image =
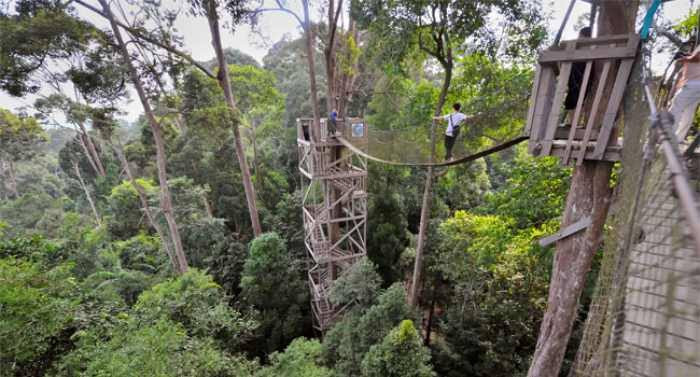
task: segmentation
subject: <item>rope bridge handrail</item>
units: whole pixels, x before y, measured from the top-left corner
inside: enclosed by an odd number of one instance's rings
[[[528,139],[528,136],[520,136],[482,151],[459,158],[447,161],[434,163],[420,162],[403,162],[386,160],[372,155],[355,146],[343,137],[336,137],[339,142],[355,153],[363,157],[373,161],[385,164],[397,166],[431,167],[442,167],[455,165],[469,162],[512,147]]]

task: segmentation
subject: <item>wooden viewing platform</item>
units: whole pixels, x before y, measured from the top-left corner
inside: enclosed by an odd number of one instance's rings
[[[529,152],[535,156],[559,156],[563,165],[575,161],[579,165],[585,160],[619,161],[623,143],[616,125],[617,116],[637,53],[640,39],[636,33],[595,38],[585,38],[567,41],[540,53],[532,93],[525,131],[529,136]],[[574,100],[576,105],[571,114],[571,121],[565,122],[564,104],[568,94],[570,79],[580,84],[580,90]]]

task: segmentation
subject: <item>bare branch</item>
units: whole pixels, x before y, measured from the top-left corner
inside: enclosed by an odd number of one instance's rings
[[[260,8],[253,11],[253,14],[257,14],[266,12],[270,12],[277,11],[286,13],[292,15],[303,29],[305,24],[299,15],[295,12],[285,7],[280,0],[275,0],[278,7],[274,8]]]
[[[209,77],[215,79],[217,77],[203,65],[186,53],[147,35],[136,29],[128,26],[118,20],[114,20],[116,24],[137,39],[141,39],[147,42],[157,46],[180,57],[199,69]],[[108,18],[102,11],[82,0],[73,0],[77,3],[108,20]]]
[[[338,21],[341,11],[343,4],[343,0],[339,0],[338,6],[335,14],[332,21],[332,25],[329,25],[330,29],[330,35],[328,43],[331,49],[334,43],[334,41],[337,29]]]

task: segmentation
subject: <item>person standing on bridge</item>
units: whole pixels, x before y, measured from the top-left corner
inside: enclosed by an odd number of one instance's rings
[[[676,92],[669,107],[669,111],[673,116],[676,123],[680,121],[682,115],[688,107],[697,107],[700,97],[700,46],[697,46],[689,55],[680,57],[676,61],[680,68],[680,75],[672,93]]]
[[[433,119],[439,121],[443,120],[447,121],[447,127],[445,133],[444,143],[446,151],[445,160],[450,161],[453,159],[452,152],[455,142],[459,134],[461,125],[466,120],[471,118],[461,112],[461,103],[454,103],[453,106],[454,111],[451,113],[446,115],[434,117]]]

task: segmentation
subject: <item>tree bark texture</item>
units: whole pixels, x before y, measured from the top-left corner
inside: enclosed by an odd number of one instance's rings
[[[149,205],[147,196],[144,189],[136,180],[132,172],[128,161],[120,144],[117,146],[113,145],[112,146],[121,163],[129,181],[137,192],[143,210],[149,224],[155,230],[159,237],[165,251],[168,256],[172,266],[176,271],[178,267],[178,263],[177,259],[173,253],[170,238],[166,235],[161,226],[157,223]]]
[[[541,326],[536,349],[528,375],[542,377],[546,376],[557,377],[561,366],[576,316],[579,298],[583,290],[587,274],[590,268],[593,257],[599,247],[611,197],[610,177],[613,163],[600,161],[586,161],[574,169],[570,189],[562,222],[562,228],[587,216],[592,216],[592,224],[584,231],[563,239],[557,242],[550,285],[547,308]]]
[[[303,20],[304,24],[303,26],[305,34],[306,51],[309,73],[309,80],[313,112],[314,122],[311,134],[313,139],[316,141],[320,141],[320,112],[318,96],[318,90],[316,80],[315,64],[314,63],[315,41],[314,32],[311,23],[309,13],[309,0],[302,0],[304,16]]]
[[[98,227],[101,226],[101,222],[100,217],[93,200],[89,190],[83,179],[77,162],[73,160],[73,167],[79,182],[85,194],[92,211],[95,218],[96,224]]]
[[[9,188],[15,198],[19,197],[18,187],[14,162],[11,158],[8,162],[8,173],[10,184]]]
[[[161,128],[154,114],[136,69],[131,62],[131,57],[128,50],[107,0],[99,0],[105,14],[109,21],[125,65],[128,69],[131,80],[136,90],[153,135],[156,148],[156,153],[158,176],[160,187],[160,206],[167,223],[172,243],[177,264],[176,272],[182,274],[188,270],[188,266],[177,224],[173,212],[172,201],[167,178],[165,151],[165,145]]]
[[[99,176],[103,177],[106,175],[105,170],[101,161],[100,157],[94,144],[91,137],[90,137],[82,123],[78,123],[81,135],[81,139],[84,143],[83,148],[87,147],[86,154],[91,164],[96,171]]]
[[[219,84],[222,89],[231,114],[234,137],[234,144],[237,157],[242,176],[243,183],[253,231],[256,237],[262,234],[262,229],[259,217],[256,201],[256,193],[253,185],[249,168],[242,143],[239,126],[240,120],[240,115],[234,99],[229,77],[229,71],[222,45],[218,18],[217,3],[215,0],[209,0],[206,5],[208,21],[212,39],[212,44],[216,54],[219,70],[217,77]]]
[[[527,377],[554,377],[558,376],[576,317],[579,301],[595,252],[599,249],[612,194],[610,181],[613,163],[604,161],[584,161],[583,164],[574,168],[570,189],[567,198],[561,226],[565,227],[587,216],[591,216],[592,223],[586,230],[557,241],[549,292],[547,308],[541,326],[536,348]],[[598,36],[626,33],[634,30],[634,23],[639,0],[623,0],[611,2],[601,2],[598,23]],[[611,88],[607,88],[603,100],[607,101]],[[602,113],[592,115],[602,120]],[[603,71],[598,67],[597,72]]]

